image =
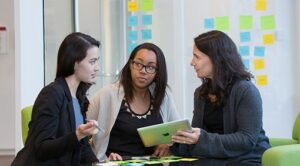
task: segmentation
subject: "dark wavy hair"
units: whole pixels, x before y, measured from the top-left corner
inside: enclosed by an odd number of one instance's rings
[[[204,99],[208,99],[208,94],[216,95],[217,99],[216,105],[224,106],[227,98],[235,81],[242,80],[250,80],[254,76],[246,70],[242,62],[241,57],[239,54],[236,46],[230,37],[221,31],[214,30],[201,34],[194,39],[195,46],[202,52],[208,56],[212,63],[213,67],[213,79],[202,78],[202,84],[200,88],[200,97]]]
[[[57,60],[57,64],[56,77],[55,79],[62,77],[64,78],[74,74],[74,67],[76,62],[80,62],[81,61],[86,57],[88,49],[92,48],[93,47],[98,47],[100,46],[100,42],[88,35],[79,32],[75,32],[70,34],[64,39],[59,48]],[[90,83],[80,82],[79,86],[76,93],[76,97],[78,98],[80,105],[82,111],[86,112],[88,107],[89,103],[86,97],[86,93],[89,88],[91,85]]]
[[[164,55],[162,51],[159,47],[152,43],[144,43],[139,45],[134,49],[130,55],[129,59],[121,71],[120,75],[119,76],[120,83],[123,85],[125,94],[125,98],[130,102],[133,98],[133,90],[132,81],[131,70],[130,68],[131,62],[135,57],[138,51],[142,49],[144,49],[152,51],[155,53],[157,61],[157,68],[156,75],[153,82],[155,83],[154,96],[153,95],[154,100],[153,102],[154,112],[157,113],[160,109],[161,104],[164,98],[167,85],[167,69]]]

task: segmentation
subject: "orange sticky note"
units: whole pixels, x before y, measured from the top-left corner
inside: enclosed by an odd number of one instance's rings
[[[255,59],[253,63],[255,71],[256,70],[261,70],[265,68],[264,59]]]
[[[266,5],[266,0],[256,0],[256,10],[261,11],[265,11],[266,9],[267,3]]]
[[[134,12],[138,10],[138,3],[134,1],[129,1],[128,4],[128,11],[130,12]]]
[[[263,37],[263,43],[266,44],[274,44],[274,39],[275,41],[274,34],[264,34]]]
[[[256,81],[257,85],[262,86],[266,86],[268,84],[268,80],[267,75],[259,75],[257,76],[256,77]]]

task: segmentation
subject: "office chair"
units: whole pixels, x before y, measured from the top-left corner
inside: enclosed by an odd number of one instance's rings
[[[294,123],[292,135],[292,138],[288,139],[290,138],[272,138],[268,139],[270,140],[271,147],[274,147],[284,145],[299,144],[300,142],[300,114],[299,112]]]
[[[293,131],[291,139],[285,138],[270,138],[270,140],[271,148],[265,151],[262,157],[262,164],[265,166],[299,166],[300,164],[300,113],[298,113],[297,117],[294,123]]]
[[[24,108],[23,108],[21,112],[21,118],[22,132],[22,136],[23,144],[25,144],[26,138],[27,140],[28,130],[29,130],[28,125],[31,119],[32,107],[33,106],[28,106]]]

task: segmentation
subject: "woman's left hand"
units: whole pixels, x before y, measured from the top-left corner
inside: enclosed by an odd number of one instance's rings
[[[169,156],[171,154],[169,145],[165,144],[159,144],[161,145],[157,145],[153,154],[155,156],[161,157],[165,156]]]
[[[182,130],[178,130],[175,135],[172,136],[172,141],[177,143],[186,144],[196,144],[198,142],[200,135],[201,131],[200,128],[192,128],[192,130],[190,131]]]

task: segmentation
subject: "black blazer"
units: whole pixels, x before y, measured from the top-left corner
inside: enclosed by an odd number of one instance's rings
[[[67,84],[64,78],[58,78],[52,83],[42,89],[35,102],[33,107],[32,118],[29,124],[29,130],[27,139],[24,147],[17,155],[12,164],[14,166],[19,166],[28,165],[33,166],[37,165],[50,166],[65,166],[70,165],[74,166],[81,165],[81,163],[90,163],[98,161],[91,149],[87,137],[78,142],[75,132],[75,117],[73,109],[72,98]],[[84,120],[86,117],[85,112],[82,111]]]

